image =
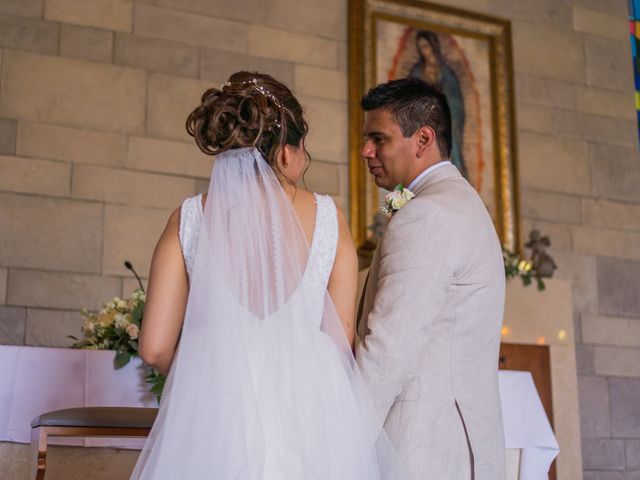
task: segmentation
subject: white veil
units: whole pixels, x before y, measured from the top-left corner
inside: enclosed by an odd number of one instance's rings
[[[408,478],[397,461],[361,379],[341,324],[326,290],[326,284],[290,202],[273,171],[255,147],[227,151],[216,158],[199,235],[197,252],[181,338],[165,387],[158,417],[131,478],[167,479],[272,480],[395,480]],[[315,232],[312,246],[323,232]]]

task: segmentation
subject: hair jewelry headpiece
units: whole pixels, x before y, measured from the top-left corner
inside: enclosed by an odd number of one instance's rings
[[[268,98],[271,99],[278,109],[282,110],[283,108],[280,102],[273,93],[264,86],[258,83],[258,81],[255,77],[250,80],[243,81],[237,83],[240,85],[251,85],[252,88],[256,89],[259,93]],[[280,129],[281,125],[277,117],[273,124]],[[222,86],[230,86],[233,84],[228,81]]]

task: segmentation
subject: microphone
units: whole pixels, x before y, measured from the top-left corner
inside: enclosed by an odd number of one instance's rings
[[[137,280],[143,293],[146,293],[141,280],[135,269],[130,261],[124,261],[124,266],[133,273]]]

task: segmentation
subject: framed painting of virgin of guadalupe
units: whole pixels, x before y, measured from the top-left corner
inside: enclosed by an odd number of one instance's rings
[[[362,95],[377,84],[404,77],[417,77],[439,85],[447,97],[452,115],[452,142],[451,161],[478,191],[493,219],[502,243],[511,250],[520,250],[516,159],[515,121],[510,22],[502,19],[414,0],[350,0],[349,50],[350,92],[350,201],[351,227],[363,258],[372,250],[385,220],[378,215],[385,192],[377,188],[360,157],[363,117],[359,102]]]

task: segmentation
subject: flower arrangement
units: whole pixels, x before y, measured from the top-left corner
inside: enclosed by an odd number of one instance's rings
[[[390,215],[404,206],[413,198],[415,197],[415,194],[411,191],[405,188],[402,184],[397,184],[393,191],[385,195],[385,200],[384,204],[381,209],[385,213]]]
[[[137,289],[126,299],[116,297],[110,301],[105,303],[100,311],[96,313],[84,309],[80,312],[84,320],[81,328],[82,340],[70,335],[67,337],[76,341],[70,347],[78,349],[115,350],[114,367],[118,369],[127,365],[134,356],[138,356],[138,338],[146,300],[146,294],[139,278],[128,261],[124,265],[135,273],[141,287]],[[151,392],[160,400],[164,386],[165,376],[153,370],[146,377],[147,383],[149,383]]]
[[[104,304],[102,309],[98,313],[93,313],[84,309],[80,312],[84,320],[81,329],[84,338],[80,340],[72,336],[68,336],[76,341],[71,348],[98,349],[106,349],[115,350],[114,367],[120,368],[126,365],[134,355],[137,355],[137,342],[146,296],[142,290],[136,289],[127,300],[117,297]]]
[[[545,289],[545,284],[541,276],[537,271],[535,265],[530,261],[524,259],[503,245],[502,249],[505,272],[507,279],[510,278],[520,277],[525,286],[532,284],[533,280],[536,280],[538,290],[541,291]]]

